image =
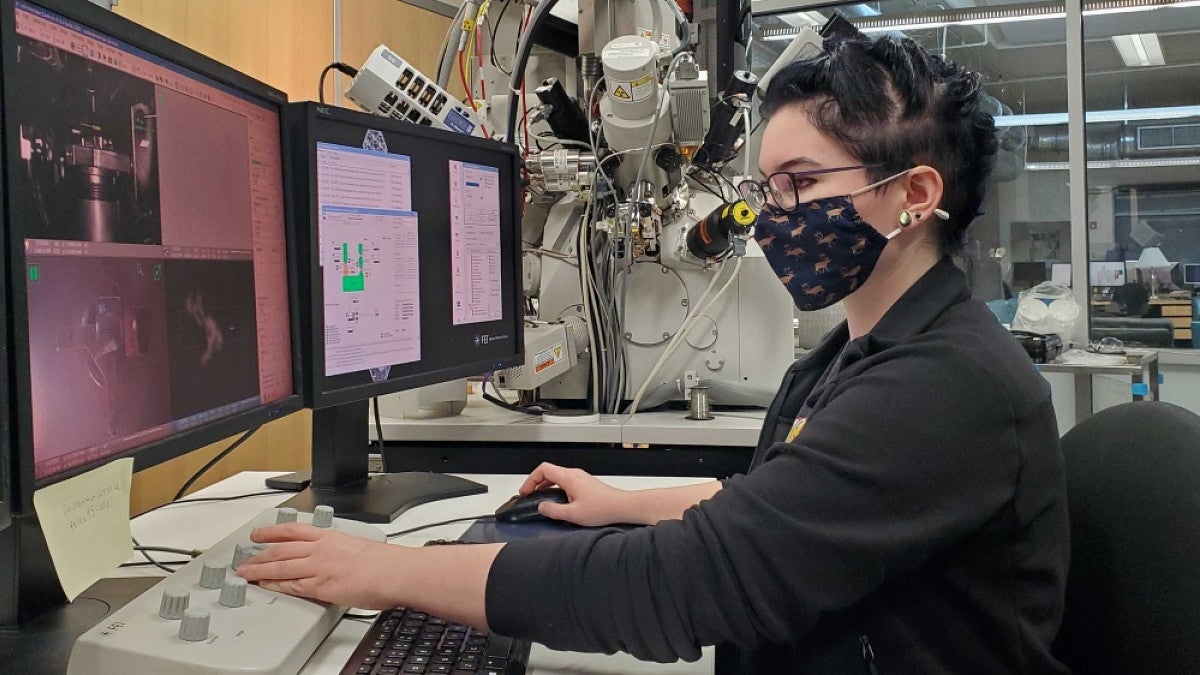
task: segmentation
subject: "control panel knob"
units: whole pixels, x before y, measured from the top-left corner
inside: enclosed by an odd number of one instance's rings
[[[318,505],[314,510],[312,522],[313,526],[321,528],[330,528],[333,524],[334,508],[326,505]]]
[[[208,589],[217,589],[221,588],[226,575],[227,566],[213,561],[209,561],[204,563],[201,573],[200,582],[200,587]]]
[[[245,561],[261,552],[264,549],[258,545],[248,542],[236,544],[232,560],[231,568],[235,570],[242,565]]]
[[[178,589],[167,589],[163,594],[160,603],[159,617],[170,620],[177,620],[182,619],[189,604],[190,594],[186,590]]]
[[[291,507],[286,507],[278,509],[276,519],[276,524],[283,524],[296,522],[298,513],[296,509]]]
[[[196,608],[186,610],[181,622],[178,635],[182,640],[195,642],[207,640],[208,636],[210,617],[209,612],[205,610]]]
[[[220,593],[219,602],[222,606],[233,608],[241,607],[245,605],[247,583],[246,580],[240,577],[234,576],[225,580]]]

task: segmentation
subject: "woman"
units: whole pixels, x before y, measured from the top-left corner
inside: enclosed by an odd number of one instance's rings
[[[978,210],[995,145],[993,120],[982,110],[978,77],[904,40],[827,41],[825,54],[780,71],[763,99],[762,181],[743,183],[741,193],[762,208],[755,234],[769,262],[803,310],[843,300],[848,321],[790,370],[771,408],[751,471],[723,482],[629,493],[617,490],[580,471],[543,464],[523,483],[522,492],[558,483],[572,498],[568,505],[543,504],[544,515],[587,525],[629,522],[653,525],[627,533],[603,530],[554,539],[416,550],[372,544],[294,524],[259,530],[255,541],[281,542],[238,571],[269,588],[360,607],[417,606],[443,616],[567,650],[628,652],[648,660],[696,659],[703,644],[737,645],[719,654],[720,669],[750,672],[1061,672],[1048,650],[1060,618],[1067,560],[1067,527],[1061,459],[1048,388],[1017,344],[971,296],[965,279],[948,258]]]

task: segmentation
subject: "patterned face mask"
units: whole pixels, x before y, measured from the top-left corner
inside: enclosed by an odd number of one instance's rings
[[[830,197],[797,204],[795,208],[787,211],[767,203],[757,218],[754,236],[772,268],[793,297],[796,307],[802,311],[812,311],[826,307],[846,297],[864,283],[873,270],[888,241],[902,231],[901,226],[885,236],[861,218],[852,201],[853,197],[874,189],[908,173],[904,171],[844,196]]]

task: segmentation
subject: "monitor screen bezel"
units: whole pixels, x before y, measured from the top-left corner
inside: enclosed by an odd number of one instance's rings
[[[303,101],[288,106],[289,143],[293,144],[293,178],[298,184],[292,188],[298,199],[304,199],[310,222],[296,221],[298,242],[300,246],[298,263],[305,267],[301,284],[301,302],[304,319],[310,330],[304,334],[303,352],[307,358],[305,373],[305,405],[317,409],[357,402],[378,396],[455,379],[480,375],[487,372],[518,365],[524,361],[525,351],[523,336],[524,323],[519,253],[521,249],[520,200],[514,198],[511,208],[514,220],[509,243],[518,259],[514,261],[509,293],[514,315],[509,319],[515,350],[500,359],[489,358],[465,361],[449,368],[430,370],[381,382],[329,388],[324,387],[324,351],[318,347],[324,335],[323,313],[317,305],[320,298],[314,291],[321,278],[321,270],[312,252],[317,249],[317,147],[306,138],[313,125],[323,120],[460,145],[465,148],[501,152],[508,155],[514,180],[520,181],[522,164],[521,155],[515,146],[365,113]]]
[[[1182,276],[1184,285],[1191,286],[1200,286],[1200,263],[1185,263],[1183,265]],[[1189,273],[1194,273],[1195,277],[1194,281],[1189,280]]]
[[[31,513],[33,490],[79,474],[121,457],[133,457],[135,470],[141,470],[299,410],[302,406],[297,272],[295,268],[294,215],[286,172],[290,164],[283,128],[287,94],[91,3],[66,0],[24,0],[27,4],[39,7],[246,95],[279,112],[284,221],[288,252],[289,333],[292,346],[292,393],[287,397],[70,469],[39,480],[35,478],[33,448],[27,294],[23,276],[14,271],[25,269],[24,229],[15,222],[13,201],[7,198],[3,203],[7,271],[8,339],[12,347],[7,357],[12,422],[9,440],[10,456],[5,466],[11,471],[13,513]],[[6,194],[11,192],[15,183],[9,169],[19,163],[19,138],[7,128],[8,120],[4,118],[9,72],[16,64],[15,0],[4,0],[0,17],[0,135],[5,159],[2,179]]]

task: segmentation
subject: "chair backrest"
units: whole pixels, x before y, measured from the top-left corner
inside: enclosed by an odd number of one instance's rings
[[[1078,673],[1200,673],[1200,417],[1178,406],[1159,402],[1135,402],[1104,409],[1070,430],[1062,440],[1067,485],[1072,550],[1063,624],[1054,647],[1060,659]]]

